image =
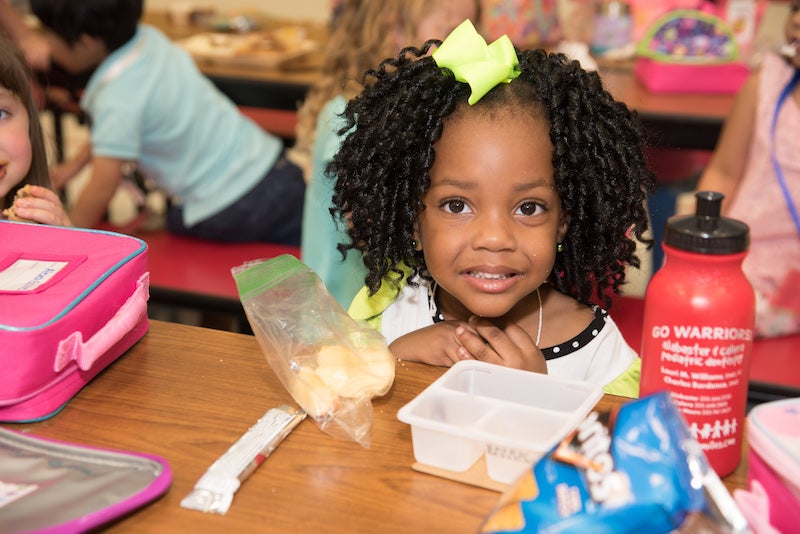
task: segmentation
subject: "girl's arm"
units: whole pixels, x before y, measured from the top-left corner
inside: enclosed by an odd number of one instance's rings
[[[50,61],[50,48],[47,39],[36,31],[28,27],[19,12],[6,0],[0,0],[0,25],[19,47],[30,65],[35,69],[48,70]]]
[[[736,191],[743,174],[752,140],[755,120],[760,73],[754,73],[745,83],[736,96],[732,111],[725,123],[719,140],[708,167],[704,171],[697,185],[697,191],[711,190],[723,193],[728,201],[724,204],[729,205]]]
[[[432,365],[449,367],[461,359],[458,352],[463,347],[455,331],[466,324],[459,321],[446,321],[413,331],[398,338],[388,346],[395,357],[401,360],[419,362]]]
[[[103,157],[95,157],[92,161],[92,172],[91,177],[79,195],[70,214],[73,223],[79,227],[90,228],[95,226],[99,223],[106,212],[109,204],[123,178],[123,167],[125,161],[113,158]]]
[[[73,157],[66,161],[53,167],[50,172],[52,186],[58,190],[62,189],[68,181],[75,177],[83,168],[91,162],[92,153],[91,152],[91,144],[87,142],[83,145]]]
[[[476,359],[500,365],[543,373],[547,373],[546,362],[541,352],[527,333],[521,327],[510,325],[502,329],[487,320],[472,318],[469,323],[458,321],[444,321],[409,333],[393,341],[389,347],[394,356],[398,359],[448,367],[461,360]]]

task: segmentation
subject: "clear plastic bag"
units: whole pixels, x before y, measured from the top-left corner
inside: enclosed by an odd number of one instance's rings
[[[232,271],[247,318],[269,364],[289,393],[323,431],[333,436],[353,440],[365,447],[369,447],[372,418],[371,398],[386,394],[394,381],[395,362],[383,336],[378,332],[353,320],[333,297],[313,270],[291,255],[283,255],[272,259],[245,263]]]

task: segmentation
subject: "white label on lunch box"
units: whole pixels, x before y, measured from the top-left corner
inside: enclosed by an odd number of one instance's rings
[[[55,276],[63,269],[68,266],[68,262],[60,261],[50,261],[23,259],[19,259],[0,272],[0,291],[14,291],[19,292],[34,291],[42,285],[46,283]]]

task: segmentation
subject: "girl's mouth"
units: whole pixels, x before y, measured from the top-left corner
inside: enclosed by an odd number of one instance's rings
[[[514,275],[508,274],[503,274],[491,273],[471,271],[468,274],[474,278],[490,280],[504,280],[509,278]]]
[[[470,285],[479,292],[496,294],[505,292],[514,287],[520,278],[519,274],[511,271],[495,272],[484,270],[467,270],[464,274]]]

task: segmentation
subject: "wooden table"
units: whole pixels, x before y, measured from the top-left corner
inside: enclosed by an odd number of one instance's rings
[[[701,150],[713,150],[725,120],[732,109],[734,96],[730,94],[670,94],[650,92],[635,78],[630,65],[619,67],[601,67],[600,74],[607,89],[615,98],[624,102],[631,108],[637,111],[646,131],[648,145],[656,147]]]
[[[327,37],[327,28],[323,25],[302,24],[306,28],[310,38],[319,43],[319,47],[314,52],[276,67],[253,68],[226,64],[225,61],[198,60],[198,67],[217,87],[239,106],[265,108],[296,111],[304,99],[309,87],[318,79],[322,58],[322,48]],[[164,10],[145,10],[142,22],[157,27],[173,40],[179,40],[208,30],[200,26],[186,25],[179,26],[171,23]],[[257,17],[260,26],[268,29],[282,25],[300,24],[295,21],[274,20]]]
[[[180,508],[179,503],[209,466],[269,408],[293,402],[267,364],[253,336],[154,321],[147,336],[79,393],[59,414],[44,422],[7,426],[38,435],[97,446],[156,454],[168,459],[173,471],[173,485],[164,497],[112,526],[111,532],[242,532],[267,530],[273,532],[474,532],[499,500],[499,493],[414,471],[410,427],[396,419],[397,410],[428,386],[445,369],[418,364],[399,363],[394,388],[384,397],[375,400],[370,449],[365,449],[353,442],[334,439],[318,429],[311,419],[301,423],[238,491],[227,514],[220,516]],[[746,486],[746,464],[724,480],[729,489]],[[623,402],[622,398],[606,397],[597,406],[607,409]]]

